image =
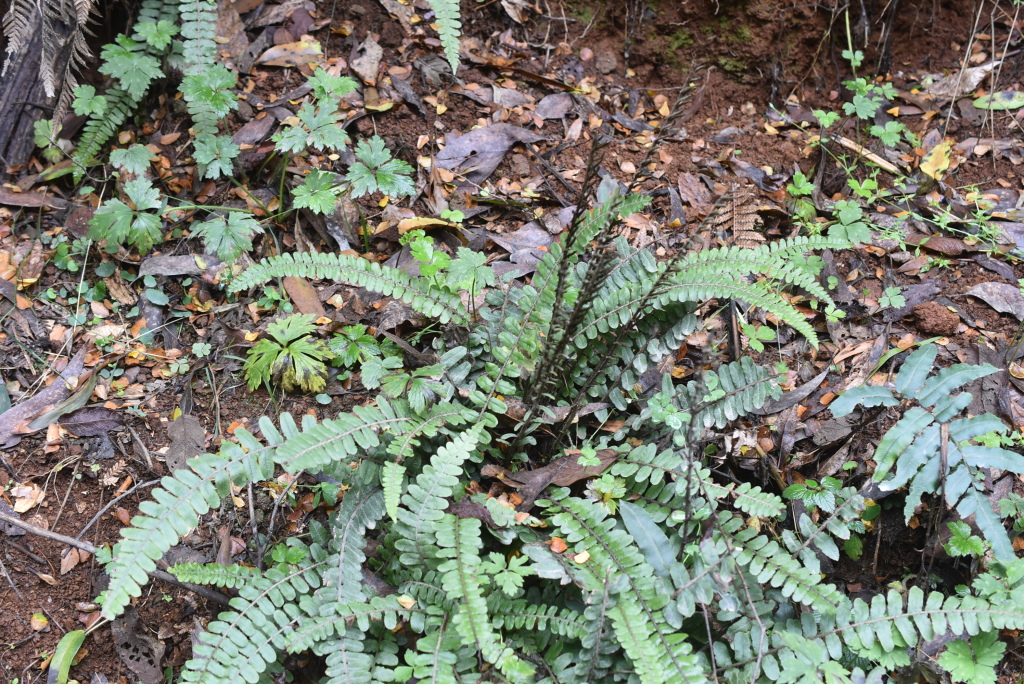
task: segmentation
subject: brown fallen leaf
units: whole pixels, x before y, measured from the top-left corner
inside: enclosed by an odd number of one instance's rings
[[[325,317],[326,313],[319,299],[318,293],[308,281],[303,278],[294,276],[289,276],[284,278],[283,284],[286,291],[299,313],[313,315],[318,318]]]
[[[69,203],[64,199],[31,192],[14,192],[6,188],[0,187],[0,204],[29,208],[40,208],[63,209],[67,207]]]
[[[293,67],[319,63],[323,57],[320,43],[316,41],[298,41],[296,42],[273,46],[267,50],[257,59],[257,63],[267,66]]]
[[[563,487],[568,486],[582,479],[598,476],[618,459],[618,452],[613,449],[602,449],[597,451],[596,456],[601,464],[596,466],[581,466],[579,462],[580,452],[575,450],[566,450],[567,455],[553,461],[546,466],[529,471],[520,471],[513,474],[509,473],[499,466],[488,464],[481,469],[481,476],[497,479],[507,486],[518,489],[523,502],[517,506],[517,510],[524,512],[529,511],[540,494],[548,485]]]
[[[1024,320],[1024,298],[1019,287],[1003,283],[983,282],[973,287],[964,294],[979,298],[995,310],[1001,313],[1010,313],[1020,320]]]
[[[468,132],[451,142],[436,155],[437,166],[441,168],[464,173],[467,179],[474,183],[481,183],[489,177],[501,162],[506,152],[517,142],[537,142],[545,138],[520,127],[504,123],[494,124]]]
[[[65,575],[73,569],[79,564],[80,560],[78,553],[78,549],[74,547],[70,547],[63,552],[60,567],[60,574]]]

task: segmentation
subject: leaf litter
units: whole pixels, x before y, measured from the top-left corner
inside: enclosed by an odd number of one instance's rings
[[[670,103],[667,95],[618,77],[614,53],[556,41],[538,51],[509,32],[490,42],[469,35],[465,49],[478,68],[471,83],[455,83],[449,67],[425,49],[414,5],[383,3],[384,10],[406,20],[374,36],[360,17],[324,23],[312,2],[267,3],[258,14],[234,2],[240,22],[228,21],[237,37],[265,27],[274,44],[262,45],[242,88],[251,94],[249,111],[230,123],[253,171],[271,151],[260,147],[308,94],[280,70],[310,71],[313,64],[358,76],[363,87],[341,107],[345,127],[364,136],[376,125],[420,174],[417,193],[433,192],[431,202],[406,202],[414,217],[429,207],[464,213],[455,241],[485,253],[493,265],[521,280],[567,225],[560,197],[579,184],[584,154],[575,143],[613,134],[617,161],[603,170],[621,180],[639,163]],[[93,334],[120,359],[84,398],[92,402],[53,418],[70,436],[60,445],[62,455],[83,458],[79,439],[117,433],[127,424],[139,428],[140,438],[117,442],[137,476],[146,471],[141,451],[152,446],[158,475],[181,467],[205,449],[207,427],[217,443],[243,424],[253,426],[264,408],[249,408],[233,387],[230,358],[257,340],[286,304],[329,327],[371,321],[405,339],[418,332],[416,320],[345,285],[293,279],[242,303],[227,302],[215,287],[222,264],[187,241],[139,261],[118,253],[112,270],[98,279],[108,290],[81,308],[89,321],[71,322],[50,303],[73,306],[74,298],[40,299],[69,272],[47,266],[57,249],[20,238],[10,212],[0,260],[0,274],[14,289],[10,319],[25,310],[46,325],[39,349],[67,361],[66,374],[41,387],[42,371],[3,375],[15,405],[0,416],[0,439],[8,450],[18,445],[30,423],[74,395],[79,377],[100,363],[100,353],[85,344]],[[1003,233],[1017,247],[1020,189],[1013,172],[1024,157],[1012,133],[996,138],[953,131],[950,141],[937,134],[944,101],[968,96],[974,110],[1013,112],[1015,91],[980,92],[999,64],[994,60],[939,79],[909,72],[902,77],[890,118],[914,122],[923,144],[903,147],[886,168],[906,170],[914,188],[905,196],[891,195],[894,214],[919,214],[923,232],[880,236],[839,259],[834,275],[852,295],[849,314],[817,356],[795,365],[788,404],[775,405],[762,422],[771,426],[784,410],[804,426],[783,429],[796,446],[829,423],[827,405],[847,377],[884,382],[877,365],[883,351],[904,351],[938,328],[927,307],[945,310],[943,355],[961,362],[974,345],[1008,346],[1013,323],[1000,313],[1020,317],[1019,267],[990,246],[982,228]],[[648,191],[670,190],[679,197],[672,230],[665,228],[670,192],[661,193],[652,210],[625,223],[627,240],[653,239],[662,257],[677,248],[772,242],[790,234],[794,205],[786,190],[796,168],[811,171],[812,107],[841,105],[829,96],[797,91],[777,110],[745,120],[711,90],[700,116],[679,131],[654,164]],[[395,199],[372,193],[361,201],[343,242],[381,262],[399,250],[380,225]],[[494,475],[528,505],[550,484],[567,486],[600,473],[577,467],[569,454],[539,469]],[[170,186],[215,195],[233,190],[203,183],[167,143],[156,146],[154,167]],[[1010,191],[1011,206],[963,190],[956,176],[974,172],[981,155],[1000,163],[999,189]],[[686,232],[743,178],[765,195],[731,208],[711,232],[696,236]],[[160,664],[160,642],[144,644],[121,626],[128,666],[147,682]],[[65,203],[44,180],[5,194],[10,206],[59,211]],[[819,472],[837,473],[837,456],[863,445],[848,425],[813,441],[818,448],[835,450]],[[334,244],[297,225],[281,231],[284,249],[332,249]],[[681,348],[673,373],[719,362],[719,351],[693,354]],[[817,209],[829,213],[837,200],[855,198],[848,187],[823,189],[815,182]],[[539,21],[527,3],[503,0],[498,7],[517,25]],[[778,469],[784,478],[819,475],[805,454]],[[725,335],[727,326],[715,318],[687,347],[710,349],[709,340]],[[759,357],[763,360],[803,358],[795,343],[784,341]],[[201,397],[202,413],[178,415],[186,384]],[[151,134],[172,132],[175,118],[166,112],[145,124]],[[234,197],[245,205],[258,192],[275,190],[260,177]],[[26,366],[7,331],[1,351],[21,367]],[[354,402],[371,399],[354,378],[347,379]],[[114,314],[114,301],[130,309],[141,297],[139,316]],[[256,487],[265,504],[280,492],[276,484]],[[315,403],[288,397],[288,406],[323,412]],[[736,441],[739,457],[761,439],[755,436]],[[32,501],[33,483],[20,485],[22,505]],[[188,321],[183,335],[171,334],[169,321]],[[60,232],[54,215],[41,210],[50,231]],[[249,492],[234,492],[239,510],[249,504]],[[937,301],[941,295],[952,299],[963,314]],[[885,292],[894,286],[900,291],[901,305]],[[532,144],[557,175],[536,159]],[[362,8],[380,23],[379,9]],[[851,149],[877,156],[858,142]],[[1000,266],[981,270],[984,258]],[[984,220],[968,221],[979,210]]]

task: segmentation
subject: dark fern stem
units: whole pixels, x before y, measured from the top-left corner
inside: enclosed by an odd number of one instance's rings
[[[526,435],[530,423],[536,414],[540,403],[563,374],[559,361],[571,336],[572,325],[578,325],[580,317],[576,310],[587,304],[581,295],[571,308],[565,304],[565,295],[569,287],[571,272],[577,264],[576,254],[572,248],[580,236],[587,211],[595,204],[597,190],[600,180],[599,169],[608,139],[595,139],[589,154],[588,163],[575,210],[565,235],[557,270],[557,281],[547,333],[547,340],[536,368],[524,391],[524,403],[526,411],[512,446],[516,450]]]
[[[694,75],[704,67],[692,65],[684,80],[684,86],[677,97],[668,115],[658,127],[658,132],[640,163],[636,166],[636,170],[628,186],[628,192],[634,192],[644,180],[650,177],[647,168],[662,145],[675,134],[673,127],[686,112],[685,105],[689,104],[691,97],[696,85],[693,81]]]
[[[605,352],[584,382],[570,406],[570,410],[554,440],[557,445],[565,436],[569,426],[573,424],[588,392],[612,362],[618,359],[617,353],[625,335],[634,330],[639,322],[648,312],[648,308],[652,300],[664,293],[671,284],[671,278],[677,271],[679,265],[686,254],[680,250],[672,259],[664,271],[638,302],[634,312],[626,324],[619,327],[614,337],[605,348]],[[729,196],[727,192],[719,199],[700,225],[702,226],[719,211]],[[608,384],[608,389],[601,401],[606,402],[612,389],[618,385],[625,368],[620,367],[618,376]]]

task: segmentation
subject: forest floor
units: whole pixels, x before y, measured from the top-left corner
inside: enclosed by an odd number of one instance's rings
[[[791,369],[789,389],[807,391],[775,414],[738,422],[726,439],[760,449],[766,456],[743,464],[753,478],[788,483],[864,474],[858,454],[890,424],[857,428],[832,419],[826,406],[852,376],[871,374],[885,352],[937,337],[944,363],[988,361],[1005,370],[985,401],[1016,431],[1024,425],[1024,406],[1015,351],[1024,310],[1020,285],[1024,244],[1022,108],[991,111],[973,106],[981,94],[1024,90],[1023,22],[1009,2],[970,3],[951,0],[903,0],[895,15],[848,17],[819,4],[788,1],[463,0],[463,62],[456,79],[446,72],[434,31],[391,12],[428,15],[427,3],[240,0],[222,6],[217,35],[246,99],[226,125],[245,150],[240,160],[250,192],[274,192],[258,185],[274,122],[293,112],[312,63],[359,79],[361,90],[349,131],[354,140],[379,133],[395,155],[415,165],[423,192],[415,202],[382,205],[380,194],[361,199],[357,210],[371,230],[343,245],[383,261],[403,258],[394,227],[403,220],[461,210],[461,225],[428,224],[449,248],[465,243],[525,277],[565,223],[594,136],[611,136],[603,167],[617,179],[629,179],[680,91],[689,93],[674,135],[663,143],[644,189],[655,197],[651,210],[627,218],[622,232],[636,245],[655,244],[659,254],[735,242],[757,244],[796,234],[791,177],[804,172],[827,198],[850,197],[849,178],[890,186],[896,176],[863,159],[870,152],[921,187],[909,209],[942,208],[900,241],[882,231],[887,218],[906,210],[872,197],[874,241],[827,258],[824,274],[836,278],[844,320],[820,327],[823,344],[815,351],[782,334],[761,350],[737,333],[740,349],[765,364],[784,360]],[[0,510],[37,527],[98,546],[113,544],[171,460],[214,449],[237,429],[283,411],[325,418],[372,398],[354,381],[332,381],[318,399],[248,391],[240,373],[245,352],[279,307],[375,327],[408,339],[420,328],[410,313],[338,283],[307,283],[235,302],[210,285],[211,271],[179,260],[202,251],[201,243],[177,236],[140,261],[125,255],[113,269],[57,250],[59,234],[82,238],[93,196],[41,175],[47,163],[35,158],[0,186],[0,375],[0,449]],[[63,633],[93,622],[103,577],[89,552],[0,524],[0,682],[46,682],[45,664]],[[193,635],[220,607],[186,588],[153,581],[135,605],[138,623],[106,627],[86,641],[73,672],[82,682],[159,682],[190,658]],[[311,488],[280,498],[284,480],[243,489],[177,547],[175,560],[225,558],[253,564],[268,541],[256,534],[295,532],[324,505]],[[970,577],[970,562],[949,559],[921,527],[905,526],[898,507],[864,538],[864,554],[831,567],[831,579],[864,596],[920,570],[923,556],[940,556],[933,571],[952,586]],[[842,112],[852,68],[842,54],[850,44],[866,53],[860,73],[875,74],[888,39],[892,49],[886,78],[897,94],[873,123],[902,122],[920,143],[888,156],[855,120],[839,131],[851,145],[817,146],[814,110]],[[141,141],[158,155],[167,186],[204,203],[243,198],[229,183],[196,180],[186,158],[187,120],[168,92],[122,132],[122,142]],[[495,143],[497,168],[476,181],[489,195],[451,191],[452,172],[428,163],[445,142],[485,121],[519,126],[535,143]],[[680,376],[732,359],[734,321],[727,310],[676,355]],[[324,226],[304,219],[261,239],[252,260],[277,249],[338,250]],[[731,226],[701,223],[724,194],[737,205]],[[1008,681],[1024,671],[1024,651],[1010,650],[1003,668]],[[182,413],[198,417],[201,434],[168,431]],[[753,311],[742,315],[754,327],[774,322]],[[1003,481],[994,496],[1021,489],[1019,481]],[[81,80],[102,87],[103,75],[89,70]],[[105,21],[99,40],[125,28]],[[976,70],[1005,54],[1004,62],[983,74]],[[134,284],[120,276],[121,269],[140,275]],[[56,374],[76,378],[70,389]]]

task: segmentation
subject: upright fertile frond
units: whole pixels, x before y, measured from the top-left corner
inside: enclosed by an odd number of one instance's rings
[[[289,253],[267,258],[250,268],[232,282],[229,291],[236,292],[265,283],[274,278],[293,276],[314,279],[330,279],[337,282],[347,282],[400,300],[427,316],[437,318],[443,323],[453,322],[464,325],[469,319],[458,296],[437,289],[424,279],[414,278],[399,270],[383,267],[377,263],[346,254],[305,253]]]

